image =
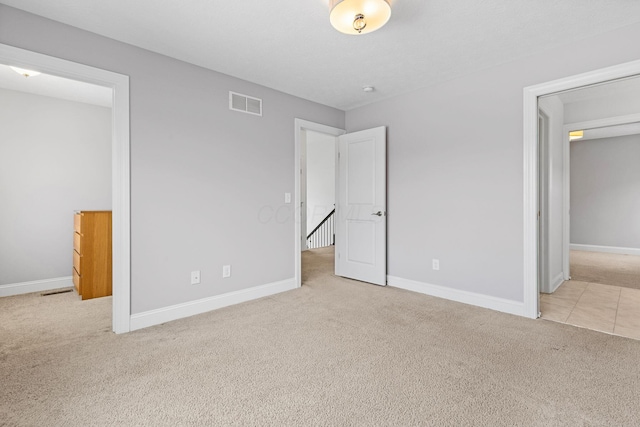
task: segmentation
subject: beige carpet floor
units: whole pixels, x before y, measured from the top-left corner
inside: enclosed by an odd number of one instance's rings
[[[304,287],[293,291],[118,336],[110,332],[109,298],[80,302],[71,293],[42,297],[36,294],[0,298],[0,423],[4,426],[300,426],[635,426],[640,425],[640,342],[552,322],[531,320],[388,287],[380,287],[332,276],[330,249],[304,253]]]
[[[572,280],[632,288],[636,289],[640,289],[640,255],[627,255],[596,252],[578,251],[572,250],[570,253],[570,273]]]

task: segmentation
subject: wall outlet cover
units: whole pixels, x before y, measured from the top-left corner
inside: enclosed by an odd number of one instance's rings
[[[229,265],[224,265],[223,267],[223,271],[222,275],[224,279],[225,278],[231,277],[231,266]]]
[[[200,272],[199,270],[197,271],[192,271],[191,274],[191,283],[192,285],[199,284],[201,280],[200,276]]]

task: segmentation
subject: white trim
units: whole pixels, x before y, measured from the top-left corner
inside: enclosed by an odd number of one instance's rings
[[[537,141],[538,97],[576,88],[640,74],[640,60],[621,64],[524,88],[523,95],[523,192],[523,245],[524,262],[523,275],[525,317],[536,318],[539,312],[538,301],[537,262],[537,208],[536,203],[538,195],[537,180]],[[569,270],[565,270],[564,274],[569,274]]]
[[[287,291],[297,288],[295,278],[285,280],[281,281],[215,296],[187,302],[166,307],[135,314],[131,315],[131,331],[136,330],[191,316],[200,314],[225,307]]]
[[[564,272],[560,272],[557,276],[553,278],[550,284],[549,294],[555,292],[558,288],[565,280],[564,276]]]
[[[620,116],[615,116],[606,118],[587,121],[564,124],[563,131],[568,134],[572,130],[581,130],[590,129],[613,126],[626,124],[640,122],[640,113],[632,114]]]
[[[562,141],[563,147],[563,168],[562,170],[563,178],[562,220],[562,262],[563,276],[564,280],[570,280],[570,267],[569,250],[568,250],[570,242],[570,143],[568,131],[566,131],[566,127],[563,125],[563,137]]]
[[[63,277],[17,283],[0,285],[0,297],[10,296],[43,291],[71,287],[73,287],[72,276]]]
[[[130,310],[130,146],[129,121],[129,77],[124,75],[29,51],[6,45],[0,43],[0,63],[17,66],[53,75],[112,88],[113,92],[112,121],[112,185],[113,257],[113,305],[112,328],[115,333],[129,332]]]
[[[544,134],[538,149],[539,156],[538,165],[539,170],[538,179],[539,192],[538,209],[540,213],[538,228],[539,244],[538,250],[539,262],[538,272],[539,276],[539,287],[540,291],[550,288],[550,266],[551,264],[549,255],[550,251],[550,221],[551,205],[550,201],[551,175],[550,159],[551,147],[550,135],[551,115],[540,107],[539,109],[538,120],[543,122],[543,130]]]
[[[297,118],[294,118],[294,161],[295,165],[294,170],[295,175],[294,182],[294,220],[295,226],[294,237],[295,241],[294,248],[294,255],[295,275],[294,279],[297,287],[301,286],[301,227],[301,216],[300,201],[301,181],[300,176],[301,164],[300,160],[301,150],[300,146],[301,142],[300,137],[301,130],[309,130],[335,136],[338,136],[346,133],[345,130]]]
[[[524,207],[523,212],[524,230],[523,243],[524,263],[523,267],[524,275],[524,316],[534,319],[538,317],[539,309],[538,270],[538,250],[537,221],[538,199],[537,143],[538,137],[537,133],[538,127],[538,95],[524,88],[524,121],[523,125],[524,133],[523,162],[523,201]]]
[[[608,253],[630,255],[640,255],[640,248],[615,247],[594,245],[576,244],[571,243],[570,246],[570,250]]]
[[[521,302],[465,291],[455,289],[401,278],[392,276],[387,276],[387,285],[393,287],[399,288],[432,296],[449,300],[481,307],[516,315],[525,316],[525,305]]]

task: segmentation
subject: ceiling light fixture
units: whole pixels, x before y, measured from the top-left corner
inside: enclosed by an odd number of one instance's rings
[[[12,66],[9,67],[17,73],[20,74],[25,77],[32,77],[41,74],[40,72],[24,69]]]
[[[330,0],[330,21],[334,28],[343,33],[353,35],[364,34],[372,32],[380,28],[386,24],[391,15],[391,8],[389,0]]]
[[[580,131],[572,131],[569,133],[569,137],[570,141],[581,139],[584,137],[584,131],[582,130],[578,130]]]

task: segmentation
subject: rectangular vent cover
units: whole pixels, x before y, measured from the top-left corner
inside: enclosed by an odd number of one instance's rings
[[[262,100],[260,99],[237,93],[229,91],[229,108],[232,110],[260,116],[262,116]]]

